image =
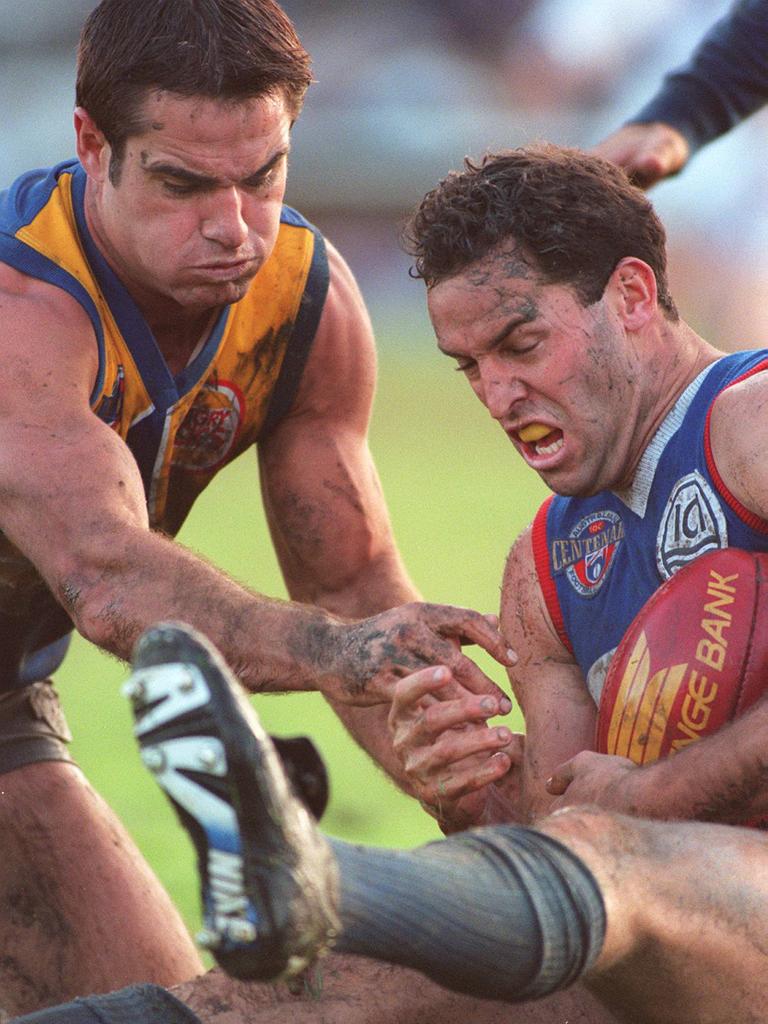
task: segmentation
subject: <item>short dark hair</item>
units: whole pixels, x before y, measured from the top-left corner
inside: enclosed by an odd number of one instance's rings
[[[145,129],[139,110],[149,90],[155,88],[182,95],[234,100],[256,97],[282,90],[293,116],[298,116],[305,93],[311,81],[310,58],[299,40],[291,21],[274,0],[103,0],[86,19],[78,48],[76,104],[86,109],[111,146],[114,160],[119,166],[127,138]]]
[[[665,230],[647,197],[613,164],[580,151],[547,144],[537,144],[486,156],[478,163],[466,158],[463,171],[451,173],[427,194],[403,232],[404,247],[416,259],[411,274],[424,280],[428,287],[457,274],[507,240],[513,241],[546,282],[569,284],[585,306],[599,300],[617,263],[624,257],[635,257],[647,262],[656,276],[659,304],[669,319],[678,320],[678,312],[668,289]]]

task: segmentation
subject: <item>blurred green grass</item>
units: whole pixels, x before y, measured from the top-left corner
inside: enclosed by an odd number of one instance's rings
[[[389,503],[397,539],[412,576],[426,599],[497,611],[502,566],[511,541],[530,518],[546,493],[449,363],[435,351],[433,339],[422,329],[414,334],[404,327],[389,327],[394,336],[380,338],[380,377],[370,441]],[[127,668],[77,637],[57,681],[75,737],[73,751],[94,785],[114,807],[193,928],[200,922],[191,846],[139,760],[132,736],[127,702],[118,694]],[[401,794],[353,743],[331,711],[316,694],[260,696],[254,702],[267,728],[280,735],[304,733],[313,737],[330,767],[332,798],[322,825],[327,832],[355,841],[405,847],[439,836],[438,829],[413,801]],[[179,539],[246,584],[274,596],[285,594],[261,510],[255,456],[250,452],[221,473],[198,502]],[[506,686],[504,671],[481,652],[477,660],[496,681]],[[510,725],[521,727],[513,712]]]

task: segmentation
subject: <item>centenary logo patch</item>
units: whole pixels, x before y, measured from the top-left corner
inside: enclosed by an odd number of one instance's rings
[[[670,494],[661,521],[656,542],[656,563],[662,578],[668,579],[681,567],[707,551],[728,547],[727,525],[719,500],[706,480],[697,470],[677,481]]]
[[[586,597],[593,597],[604,583],[619,545],[625,534],[622,520],[616,512],[607,510],[593,513],[581,519],[572,529],[566,539],[554,539],[551,545],[551,562],[554,574],[565,572],[570,583],[579,594]]]
[[[203,386],[177,432],[174,445],[172,464],[188,469],[201,471],[214,469],[223,463],[233,447],[241,429],[245,410],[244,396],[238,387],[232,382],[212,378]]]

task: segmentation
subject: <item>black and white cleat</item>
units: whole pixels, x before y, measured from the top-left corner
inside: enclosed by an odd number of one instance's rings
[[[209,949],[223,969],[237,978],[265,980],[296,975],[331,946],[339,927],[337,915],[338,873],[332,853],[303,804],[293,794],[273,744],[260,723],[243,690],[213,645],[189,626],[167,622],[147,630],[134,648],[132,675],[123,689],[131,701],[142,759],[169,798],[196,848],[200,876],[203,926],[197,942]]]

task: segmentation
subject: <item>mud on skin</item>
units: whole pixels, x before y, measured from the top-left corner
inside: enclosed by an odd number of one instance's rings
[[[396,677],[402,677],[425,666],[429,662],[411,652],[414,636],[411,624],[400,623],[389,629],[382,629],[368,622],[364,622],[349,628],[342,644],[342,650],[345,661],[353,666],[357,677],[356,682],[346,683],[347,692],[353,696],[365,693],[369,682],[383,669]]]

